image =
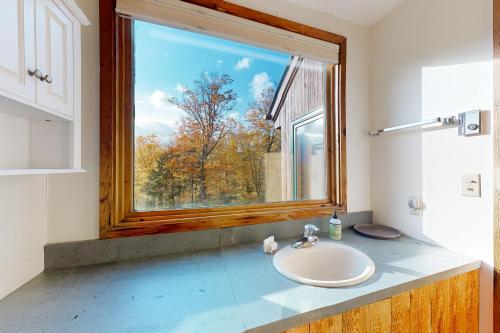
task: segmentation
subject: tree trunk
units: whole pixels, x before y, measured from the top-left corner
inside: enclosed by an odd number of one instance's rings
[[[206,200],[206,175],[205,162],[203,159],[202,162],[200,164],[200,200],[203,204]]]

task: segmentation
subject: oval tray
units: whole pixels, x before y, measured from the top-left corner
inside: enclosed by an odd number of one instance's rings
[[[353,226],[355,231],[364,236],[377,239],[384,239],[386,240],[391,239],[395,239],[401,236],[400,231],[394,228],[382,225],[374,224],[357,224]]]

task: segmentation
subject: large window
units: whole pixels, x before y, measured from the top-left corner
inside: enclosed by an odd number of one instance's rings
[[[133,24],[134,54],[134,130],[135,134],[134,159],[134,209],[141,211],[251,204],[300,200],[327,199],[326,158],[323,116],[326,100],[326,64],[315,60],[298,58],[292,55],[205,35],[136,20]],[[307,119],[306,123],[295,124],[298,120]],[[292,76],[286,74],[292,70],[297,72]],[[274,108],[274,119],[268,118]]]
[[[100,57],[116,68],[108,83],[115,83],[108,100],[101,103],[101,133],[101,236],[105,237],[197,229],[299,218],[329,214],[333,209],[343,210],[345,206],[344,150],[342,106],[342,63],[327,61],[323,54],[317,58],[263,43],[248,42],[236,35],[232,38],[221,38],[206,32],[201,33],[177,28],[178,24],[153,24],[142,18],[127,19],[108,13],[114,23],[108,35],[117,36],[117,43]],[[106,94],[106,82],[101,82],[101,95]],[[343,39],[331,34],[341,44]]]

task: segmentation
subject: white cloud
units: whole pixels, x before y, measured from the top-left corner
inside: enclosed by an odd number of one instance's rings
[[[241,58],[243,59],[238,60],[234,68],[239,71],[245,69],[249,69],[252,63],[253,63],[253,59],[246,57]]]
[[[162,90],[156,89],[149,97],[149,101],[153,106],[157,108],[162,109],[166,107],[170,104],[168,100],[171,96],[169,96],[166,92]]]
[[[254,98],[259,98],[264,90],[274,87],[274,83],[271,81],[269,76],[266,71],[255,75],[254,76],[250,84],[250,89],[252,94]]]
[[[175,89],[178,93],[185,93],[183,92],[187,91],[187,87],[186,86],[179,83],[177,83]]]
[[[222,65],[224,61],[220,59],[219,58],[216,62],[217,65]]]
[[[237,112],[233,112],[229,114],[228,117],[233,119],[234,120],[238,120],[240,118],[240,114]]]
[[[149,97],[149,105],[154,107],[152,109],[147,107],[147,105],[143,105],[140,109],[141,113],[144,116],[143,121],[162,123],[166,124],[171,127],[174,127],[177,123],[186,113],[175,105],[169,102],[170,96],[166,92],[162,90],[156,89]],[[136,111],[136,115],[138,114]]]
[[[155,135],[159,137],[162,143],[168,143],[170,139],[170,136],[174,131],[176,129],[164,123],[145,120],[135,120],[135,135],[136,137],[140,136]]]

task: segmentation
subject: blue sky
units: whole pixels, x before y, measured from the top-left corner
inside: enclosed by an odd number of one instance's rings
[[[228,73],[234,80],[232,87],[238,97],[235,109],[230,116],[242,121],[249,105],[253,101],[253,97],[269,86],[277,86],[290,59],[290,55],[223,39],[159,25],[139,21],[135,21],[134,27],[135,31],[135,127],[136,135],[157,134],[165,143],[174,129],[178,120],[184,115],[183,111],[168,103],[168,98],[181,95],[185,86],[192,86],[193,81],[203,72]]]

